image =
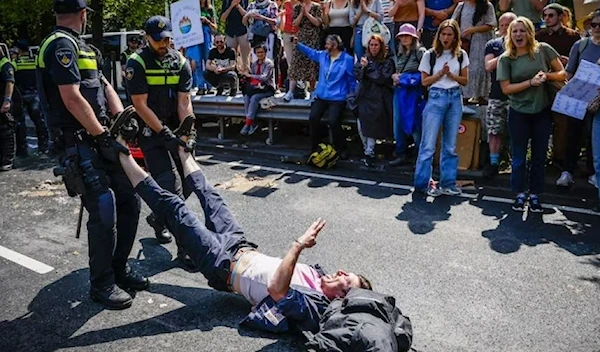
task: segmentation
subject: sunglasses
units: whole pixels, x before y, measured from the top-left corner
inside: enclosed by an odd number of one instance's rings
[[[600,26],[600,23],[596,23],[592,22],[591,24],[590,22],[590,26],[593,28],[596,28]]]

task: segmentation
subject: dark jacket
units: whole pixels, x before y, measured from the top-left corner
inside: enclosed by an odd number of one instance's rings
[[[308,340],[306,345],[309,351],[343,352],[347,351],[376,352],[400,352],[409,351],[412,343],[413,337],[412,325],[409,318],[402,315],[401,311],[396,307],[394,297],[367,290],[354,288],[344,298],[334,300],[326,310],[320,322],[319,332],[315,334],[310,332],[304,333]]]
[[[358,114],[361,125],[361,130],[364,136],[372,138],[384,139],[391,136],[393,131],[393,82],[391,77],[395,70],[395,63],[391,58],[387,58],[384,62],[371,61],[363,68],[358,61],[355,65],[354,70],[356,78],[359,82],[360,86],[358,94]]]

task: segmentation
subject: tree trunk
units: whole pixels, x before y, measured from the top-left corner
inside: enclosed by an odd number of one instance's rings
[[[94,11],[91,17],[92,29],[92,41],[93,45],[103,52],[103,4],[103,0],[91,0],[91,7]]]

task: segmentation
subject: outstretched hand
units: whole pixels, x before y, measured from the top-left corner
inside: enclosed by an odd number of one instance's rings
[[[326,221],[320,218],[319,218],[310,226],[302,236],[297,239],[297,240],[303,247],[308,248],[312,248],[316,243],[316,239],[320,231],[325,227]]]

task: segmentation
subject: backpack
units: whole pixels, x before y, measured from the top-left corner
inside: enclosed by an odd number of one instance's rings
[[[437,59],[437,55],[433,48],[432,48],[428,50],[429,54],[430,71],[429,74],[433,76],[433,70]],[[459,64],[459,71],[462,70],[462,64],[464,60],[463,54],[461,49],[457,57]]]
[[[320,143],[317,150],[312,153],[307,160],[307,164],[315,166],[319,168],[332,168],[338,160],[339,156],[337,152],[330,144]]]
[[[580,57],[583,52],[588,45],[590,41],[590,37],[587,37],[580,40],[578,46],[577,57],[576,62],[577,62],[575,70],[576,71],[579,65],[580,59]]]
[[[257,36],[263,37],[267,37],[272,31],[272,27],[268,22],[261,20],[254,20],[251,24],[249,28],[250,32]],[[271,1],[266,1],[266,6],[259,7],[261,6],[256,3],[256,9],[260,15],[268,17],[268,12],[271,5]]]

